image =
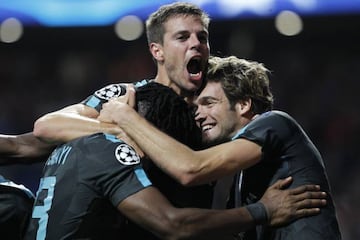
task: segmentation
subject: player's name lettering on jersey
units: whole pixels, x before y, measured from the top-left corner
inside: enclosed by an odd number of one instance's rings
[[[73,147],[69,146],[64,145],[63,147],[59,148],[56,149],[51,155],[48,159],[46,163],[46,165],[53,165],[57,164],[61,165],[65,163],[66,160],[68,155],[72,148]]]

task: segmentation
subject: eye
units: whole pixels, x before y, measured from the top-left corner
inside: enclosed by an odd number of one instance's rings
[[[209,100],[205,102],[204,101],[203,105],[209,108],[215,105],[216,103],[217,102],[213,100]]]
[[[214,104],[218,103],[219,101],[220,103],[220,99],[213,97],[212,97],[208,99],[208,102]]]
[[[182,35],[178,35],[176,38],[177,40],[184,41],[188,39],[188,35],[184,34],[180,34]]]
[[[201,43],[207,43],[208,41],[208,36],[205,34],[200,34],[199,33],[198,38]]]

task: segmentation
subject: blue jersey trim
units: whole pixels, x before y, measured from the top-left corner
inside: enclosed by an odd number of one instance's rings
[[[21,184],[17,184],[11,181],[6,179],[1,175],[0,176],[0,185],[8,187],[11,187],[16,188],[23,191],[29,198],[35,198],[34,194],[27,188],[23,185]]]
[[[148,82],[149,81],[145,79],[143,80],[142,80],[138,82],[135,83],[135,87],[140,87],[146,85]]]
[[[238,138],[241,134],[243,134],[247,127],[246,125],[245,127],[244,127],[237,132],[233,138],[232,136],[232,140],[234,140]]]
[[[88,101],[86,101],[86,105],[93,108],[97,108],[95,107],[98,106],[100,102],[100,101],[97,97],[93,96],[92,95]]]
[[[122,142],[122,141],[118,139],[115,135],[104,133],[106,139],[112,142]]]
[[[142,168],[137,168],[136,170],[135,168],[135,173],[138,179],[144,187],[150,186],[151,184],[151,183],[146,174]]]

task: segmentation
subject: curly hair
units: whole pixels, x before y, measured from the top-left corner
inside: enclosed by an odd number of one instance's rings
[[[192,109],[184,100],[184,99],[177,94],[170,88],[155,82],[151,82],[136,89],[137,111],[156,127],[181,142],[193,148],[199,148],[201,145],[201,133],[195,122]]]
[[[149,83],[136,89],[137,111],[156,127],[181,142],[194,149],[202,149],[201,132],[194,119],[193,110],[185,101],[170,88],[154,82]],[[183,186],[161,170],[148,158],[142,158],[142,164],[144,169],[154,185],[166,196],[168,197],[170,202],[176,206],[181,207],[198,207],[211,206],[212,192],[212,186],[208,184],[206,185],[195,186],[190,188]]]

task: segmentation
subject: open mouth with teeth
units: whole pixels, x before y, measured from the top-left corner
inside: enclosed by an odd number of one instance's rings
[[[191,59],[187,65],[187,69],[190,75],[190,79],[193,81],[198,81],[202,80],[202,72],[203,68],[202,67],[201,58],[197,57],[195,57]]]
[[[206,132],[210,130],[215,126],[213,125],[207,124],[209,125],[207,125],[202,126],[201,130],[202,128],[202,132]]]

